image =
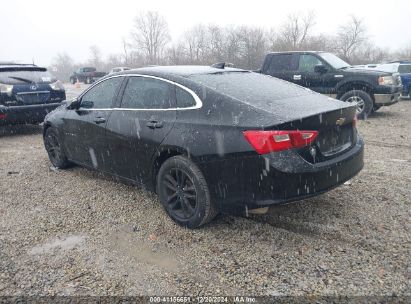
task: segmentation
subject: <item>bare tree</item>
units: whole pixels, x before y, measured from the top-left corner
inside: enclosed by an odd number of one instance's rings
[[[124,65],[132,67],[138,67],[149,64],[201,64],[208,65],[220,61],[230,62],[239,67],[249,69],[255,69],[259,67],[267,51],[310,50],[322,50],[335,53],[344,59],[354,64],[376,63],[390,60],[411,59],[411,44],[406,48],[393,52],[378,47],[368,40],[366,28],[362,19],[351,16],[349,22],[340,26],[336,35],[332,36],[321,34],[314,34],[312,29],[315,24],[315,15],[311,12],[305,14],[297,13],[288,16],[279,29],[267,29],[243,25],[222,27],[214,24],[205,25],[201,24],[196,25],[187,30],[177,41],[169,45],[170,37],[166,20],[156,12],[146,12],[136,17],[131,33],[131,40],[122,39],[122,53],[111,55],[103,60],[100,49],[94,45],[90,47],[91,57],[87,64],[91,64],[99,68],[108,69],[115,65]],[[67,54],[58,54],[53,60],[51,69],[59,78],[66,79],[76,66]]]
[[[174,45],[167,49],[167,53],[166,51],[167,56],[166,60],[168,64],[176,65],[189,63],[188,62],[186,58],[187,58],[185,54],[185,48],[184,44],[180,41],[180,42],[175,45]]]
[[[352,15],[348,23],[340,26],[337,35],[337,40],[338,54],[346,60],[351,61],[354,54],[368,39],[367,35],[367,31],[365,26],[363,20],[357,17]]]
[[[289,50],[300,50],[304,48],[305,44],[308,39],[310,32],[312,28],[315,24],[315,16],[313,12],[310,12],[304,15],[297,13],[289,15],[287,19],[284,23],[279,33],[278,40],[279,43],[282,44],[282,48]]]
[[[136,51],[140,52],[146,56],[147,62],[149,64],[159,64],[162,58],[163,52],[170,39],[168,25],[164,17],[157,12],[149,11],[138,16],[134,19],[134,25],[131,34]]]
[[[103,66],[104,66],[103,70],[106,71],[110,71],[112,68],[121,66],[125,65],[124,63],[122,54],[110,54],[104,62]]]
[[[201,64],[205,63],[207,55],[208,44],[207,37],[207,28],[202,24],[198,24],[189,30],[185,32],[183,39],[184,39],[186,46],[186,51],[189,63],[194,64]]]
[[[238,29],[237,33],[240,44],[240,51],[241,57],[240,61],[239,66],[248,69],[255,69],[260,67],[262,61],[267,49],[266,35],[263,29],[254,27],[242,26]]]
[[[233,63],[237,65],[240,60],[241,54],[241,46],[238,37],[237,29],[236,28],[231,26],[232,27],[227,27],[225,30],[225,41],[226,39],[225,46],[225,57],[227,61]]]
[[[52,74],[59,79],[63,81],[68,81],[69,78],[72,72],[74,71],[75,67],[73,59],[67,54],[65,53],[58,53],[52,60],[52,62],[50,68]]]
[[[218,62],[224,60],[225,38],[225,36],[224,29],[216,25],[209,25],[208,28],[208,34],[209,50],[210,48],[209,55],[209,61],[212,62]]]
[[[407,47],[404,48],[399,50],[393,54],[393,58],[397,60],[411,60],[411,42],[410,42]]]
[[[130,50],[130,45],[124,37],[122,39],[123,52],[123,56],[125,65],[129,65],[130,63],[130,54],[129,56]]]
[[[90,56],[89,62],[90,64],[98,69],[101,69],[103,65],[102,55],[101,51],[96,45],[92,45],[91,47],[90,45],[90,52],[91,58]]]

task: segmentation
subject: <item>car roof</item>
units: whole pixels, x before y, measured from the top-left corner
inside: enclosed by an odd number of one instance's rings
[[[187,77],[192,75],[205,74],[213,74],[225,72],[232,72],[245,71],[245,70],[234,68],[229,68],[229,67],[221,69],[222,68],[216,68],[209,66],[187,65],[183,65],[181,66],[154,66],[134,69],[128,70],[121,73],[122,74],[135,74],[137,73],[157,75],[174,75],[178,76]]]
[[[6,62],[0,62],[0,70],[1,72],[12,71],[26,70],[27,71],[47,71],[47,69],[43,67],[38,66],[34,64],[22,64]]]
[[[0,68],[4,68],[17,67],[35,67],[37,68],[38,66],[34,64],[23,64],[11,62],[0,62]]]
[[[327,53],[324,51],[278,51],[274,52],[270,52],[267,54],[307,54],[305,53],[309,54],[313,54],[312,53],[316,54],[321,53]]]

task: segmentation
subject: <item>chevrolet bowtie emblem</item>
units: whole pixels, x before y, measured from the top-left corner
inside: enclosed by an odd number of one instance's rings
[[[345,120],[345,118],[340,118],[336,120],[336,125],[341,126],[344,124]]]

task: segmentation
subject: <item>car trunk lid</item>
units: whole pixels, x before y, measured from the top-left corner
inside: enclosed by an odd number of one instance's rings
[[[354,105],[352,106],[333,110],[286,122],[268,129],[289,130],[305,130],[318,131],[318,135],[315,141],[309,146],[298,149],[298,153],[306,160],[313,163],[327,160],[336,157],[350,148],[355,144],[357,135],[355,126],[356,120],[356,109]]]

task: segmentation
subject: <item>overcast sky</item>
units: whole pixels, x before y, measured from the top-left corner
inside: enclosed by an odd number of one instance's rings
[[[35,1],[14,0],[2,2],[0,13],[0,60],[14,60],[22,62],[34,62],[39,65],[49,65],[53,57],[58,53],[66,52],[77,62],[86,61],[89,57],[89,46],[96,44],[102,51],[105,56],[122,51],[122,37],[128,37],[135,16],[144,10],[154,10],[166,17],[173,39],[177,39],[185,30],[198,23],[225,25],[237,25],[244,24],[269,28],[279,26],[290,13],[312,11],[316,14],[316,24],[313,31],[331,34],[335,32],[339,24],[346,22],[351,14],[363,18],[373,41],[380,47],[387,47],[394,50],[411,44],[410,15],[410,0],[397,0],[390,3],[371,1],[347,0],[338,2],[327,0],[293,0],[283,1],[257,0],[251,1],[229,0],[149,0],[145,1],[135,0],[99,1],[76,0],[64,1],[49,0]]]

